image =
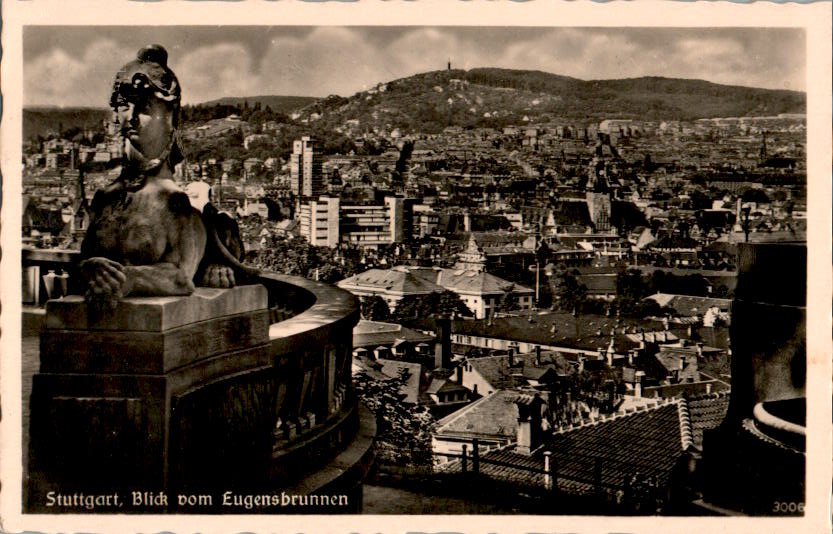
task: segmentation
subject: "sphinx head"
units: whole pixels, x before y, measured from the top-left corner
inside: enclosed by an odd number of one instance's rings
[[[167,164],[170,169],[183,159],[175,140],[175,134],[179,118],[181,91],[179,83],[174,73],[167,66],[167,51],[159,45],[151,45],[139,50],[136,59],[123,66],[117,74],[114,83],[110,103],[123,140],[126,163],[147,170]]]

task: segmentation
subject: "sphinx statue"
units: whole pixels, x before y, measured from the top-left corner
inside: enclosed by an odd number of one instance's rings
[[[82,244],[79,270],[85,284],[87,299],[112,301],[129,296],[175,296],[192,294],[196,285],[219,288],[233,287],[240,277],[252,275],[255,271],[241,262],[244,252],[236,222],[208,203],[201,212],[191,205],[189,197],[173,180],[174,166],[183,160],[177,136],[181,91],[177,77],[167,65],[167,51],[159,45],[151,45],[138,51],[137,58],[120,69],[115,78],[110,102],[123,144],[122,171],[114,181],[96,193],[90,206],[91,222]]]

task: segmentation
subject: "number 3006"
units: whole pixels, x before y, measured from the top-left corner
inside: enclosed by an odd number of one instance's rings
[[[773,505],[772,513],[804,513],[804,502],[786,502],[776,501]]]

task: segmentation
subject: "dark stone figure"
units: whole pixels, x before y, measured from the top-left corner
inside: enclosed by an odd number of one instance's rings
[[[88,299],[112,302],[126,296],[171,296],[192,294],[196,285],[212,287],[233,287],[240,275],[253,274],[253,270],[240,262],[244,252],[235,221],[209,204],[201,213],[191,206],[188,196],[173,181],[173,169],[183,158],[176,137],[180,109],[181,89],[175,74],[167,67],[167,51],[158,44],[139,49],[136,59],[126,64],[116,75],[110,103],[123,140],[124,150],[121,175],[105,188],[96,193],[91,206],[91,223],[82,245],[80,271],[85,283]]]

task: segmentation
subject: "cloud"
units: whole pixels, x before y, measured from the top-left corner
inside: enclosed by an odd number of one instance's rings
[[[260,86],[258,73],[254,69],[253,61],[250,53],[244,46],[234,43],[222,43],[214,45],[198,47],[178,59],[171,58],[170,67],[176,74],[183,88],[183,100],[187,103],[195,103],[231,95],[249,95],[255,93]]]
[[[112,81],[117,69],[135,54],[135,50],[128,50],[112,40],[96,40],[89,45],[81,56],[72,55],[61,49],[55,48],[39,56],[24,67],[24,105],[93,106],[106,105],[109,100]]]
[[[767,29],[533,28],[411,27],[388,29],[327,26],[289,30],[276,27],[222,27],[218,31],[153,28],[138,28],[128,34],[120,30],[48,29],[30,39],[38,45],[24,65],[25,105],[106,105],[114,72],[135,54],[138,39],[165,43],[171,52],[170,61],[182,84],[185,103],[198,103],[222,97],[273,94],[320,96],[331,94],[350,95],[382,82],[444,67],[449,57],[456,68],[495,67],[538,70],[585,79],[623,78],[649,75],[704,79],[720,83],[804,90],[805,67],[804,34],[800,31]]]

